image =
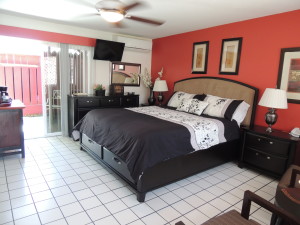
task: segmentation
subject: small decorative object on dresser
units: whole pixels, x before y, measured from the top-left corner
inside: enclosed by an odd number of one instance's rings
[[[115,96],[119,96],[124,95],[124,87],[123,85],[111,84],[110,87],[110,95]]]
[[[105,87],[101,84],[96,84],[95,86],[94,84],[95,96],[105,96]]]
[[[263,95],[258,104],[262,106],[269,107],[269,111],[267,112],[265,116],[265,120],[269,127],[265,130],[270,133],[272,130],[271,126],[275,124],[277,120],[278,116],[276,113],[276,109],[286,109],[288,108],[286,91],[285,90],[269,88],[266,88],[265,93],[264,91]]]
[[[246,165],[250,167],[261,171],[269,175],[277,177],[281,177],[288,167],[292,164],[300,165],[300,139],[289,135],[288,133],[277,130],[273,130],[273,132],[269,133],[265,132],[266,127],[255,126],[251,129],[247,128],[243,128],[243,132],[242,143],[239,162],[239,167]]]

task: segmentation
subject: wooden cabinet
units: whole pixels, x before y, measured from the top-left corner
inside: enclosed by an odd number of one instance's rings
[[[293,137],[287,133],[281,131],[275,130],[271,133],[267,133],[265,127],[258,126],[254,126],[254,128],[252,129],[243,128],[243,134],[241,151],[239,163],[239,167],[248,166],[252,168],[257,169],[270,175],[277,177],[281,177],[287,168],[291,164],[300,164],[300,138]]]
[[[138,107],[139,105],[139,95],[133,95],[111,96],[70,96],[69,94],[68,99],[68,127],[69,135],[70,137],[74,126],[78,123],[78,121],[86,115],[89,111],[93,109],[108,108],[114,107],[118,108],[125,107]]]
[[[23,108],[25,108],[22,102],[18,101],[19,100],[14,100],[11,106],[5,107],[0,107],[0,156],[15,154],[22,154],[23,159],[25,156],[24,142],[23,123]]]

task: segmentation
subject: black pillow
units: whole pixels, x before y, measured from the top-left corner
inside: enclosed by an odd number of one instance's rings
[[[200,101],[204,101],[204,99],[205,99],[207,95],[205,94],[198,94],[194,96],[193,99],[196,99]]]

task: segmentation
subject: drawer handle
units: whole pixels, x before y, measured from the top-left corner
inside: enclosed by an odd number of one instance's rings
[[[271,141],[268,143],[273,144],[273,142]]]
[[[90,139],[88,139],[88,142],[90,143],[94,142]]]
[[[266,158],[269,160],[272,158],[269,156]]]
[[[261,139],[259,138],[256,140],[261,141]]]
[[[114,102],[114,100],[109,100],[109,102]]]
[[[112,159],[120,165],[121,165],[121,161],[115,157],[112,157]]]

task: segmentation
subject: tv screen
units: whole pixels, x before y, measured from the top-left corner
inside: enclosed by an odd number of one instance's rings
[[[122,61],[122,57],[124,49],[125,43],[110,41],[98,39],[97,38],[96,43],[94,50],[94,59],[98,60],[117,61]]]

